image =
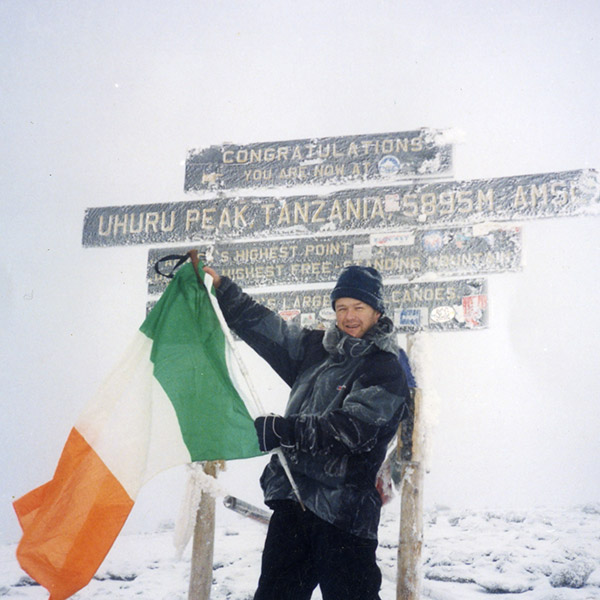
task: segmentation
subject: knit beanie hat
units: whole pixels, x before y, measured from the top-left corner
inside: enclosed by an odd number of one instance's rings
[[[342,271],[334,288],[331,293],[332,306],[335,311],[335,303],[337,299],[347,297],[357,299],[369,305],[377,311],[383,314],[385,310],[383,298],[383,287],[382,278],[379,272],[375,268],[353,265],[346,268]]]

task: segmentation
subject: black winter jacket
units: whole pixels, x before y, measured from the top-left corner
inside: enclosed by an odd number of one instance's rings
[[[334,325],[326,331],[304,329],[287,323],[273,312],[253,300],[228,278],[223,277],[217,292],[218,301],[229,326],[261,356],[265,359],[291,388],[285,416],[294,426],[295,448],[284,450],[305,506],[322,519],[357,536],[376,539],[382,501],[375,487],[377,473],[385,457],[388,445],[405,413],[409,391],[403,370],[397,358],[398,354],[392,323],[387,317],[383,317],[361,338],[354,338],[341,331]],[[278,458],[275,454],[260,478],[266,503],[295,497]]]

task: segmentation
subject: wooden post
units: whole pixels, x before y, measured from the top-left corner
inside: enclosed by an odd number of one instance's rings
[[[421,562],[423,535],[423,505],[422,486],[423,482],[422,459],[421,389],[412,390],[410,417],[401,424],[398,446],[398,459],[401,464],[401,505],[397,576],[397,600],[419,600],[421,583]],[[409,359],[413,340],[409,335],[408,346]]]
[[[209,600],[212,581],[215,521],[215,497],[203,492],[196,516],[196,521],[194,529],[188,600]],[[208,476],[217,477],[218,462],[207,462],[204,466],[204,471]]]

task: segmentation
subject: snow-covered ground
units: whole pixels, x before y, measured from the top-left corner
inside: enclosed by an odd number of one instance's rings
[[[494,599],[553,600],[600,600],[600,503],[565,509],[532,509],[524,511],[456,510],[440,507],[425,512],[422,598],[434,600],[479,600],[491,594]],[[187,600],[191,553],[190,544],[178,560],[174,544],[174,525],[171,521],[154,533],[121,535],[95,577],[85,589],[76,594],[75,599],[106,599]],[[218,499],[217,511],[212,600],[251,600],[259,573],[260,558],[266,527],[226,509]],[[396,559],[398,542],[399,505],[396,499],[385,507],[382,516],[378,556],[383,575],[382,600],[395,600]],[[39,599],[47,598],[46,591],[32,582],[20,569],[15,558],[15,545],[0,546],[0,598]],[[322,598],[316,589],[313,600]]]

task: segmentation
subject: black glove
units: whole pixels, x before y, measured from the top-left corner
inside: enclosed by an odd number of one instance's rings
[[[294,429],[293,424],[282,416],[272,415],[261,416],[254,420],[254,425],[257,433],[260,451],[267,452],[280,446],[287,447],[293,447],[294,443],[293,439]]]

